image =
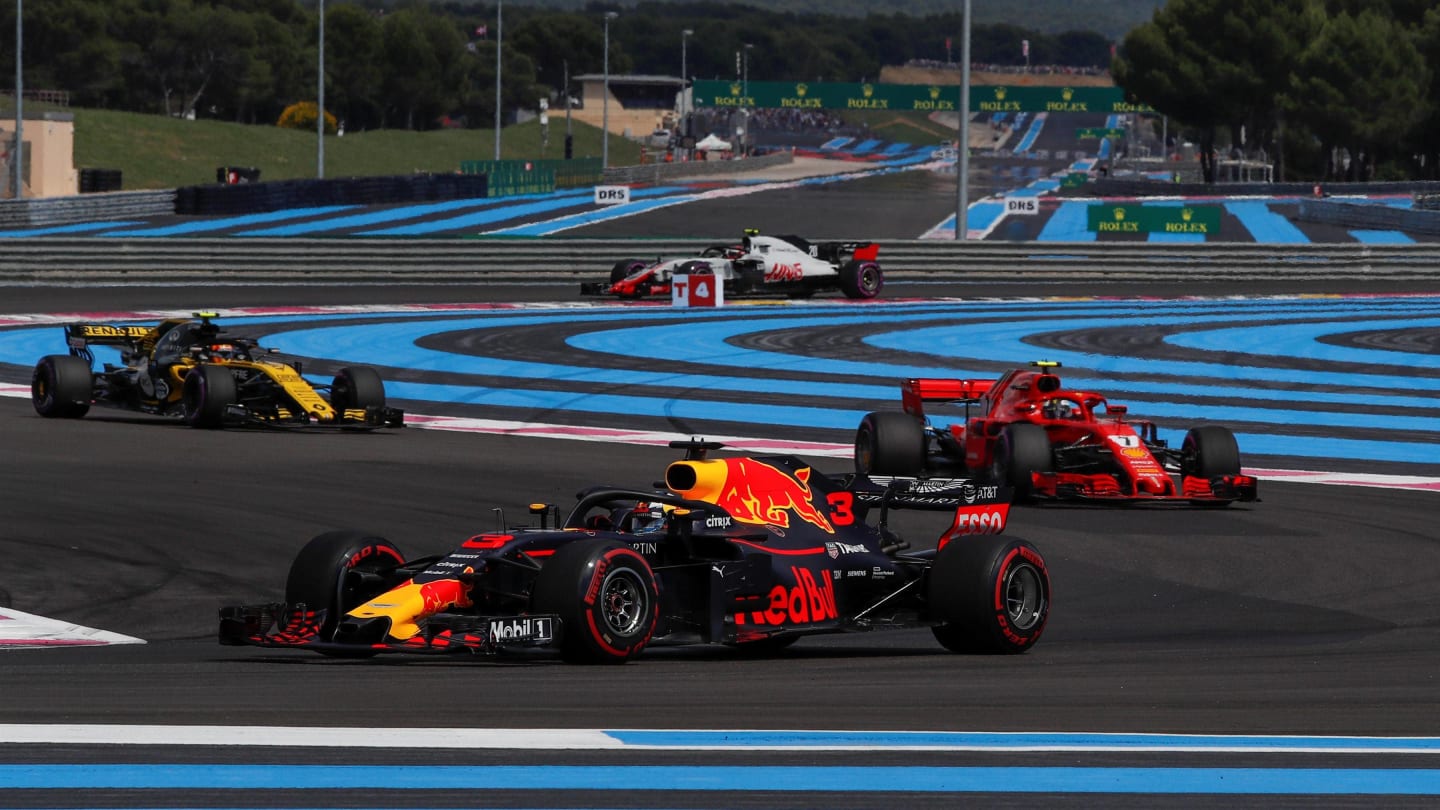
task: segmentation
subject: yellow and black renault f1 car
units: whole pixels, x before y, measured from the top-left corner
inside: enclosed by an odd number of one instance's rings
[[[531,505],[540,525],[476,534],[449,553],[408,560],[391,541],[359,530],[322,533],[301,548],[290,569],[283,603],[230,606],[220,610],[219,637],[221,644],[303,648],[331,656],[366,657],[387,652],[488,654],[519,647],[551,647],[576,663],[621,663],[658,644],[719,644],[750,651],[775,651],[806,635],[928,627],[943,646],[955,652],[1023,653],[1038,641],[1047,622],[1050,599],[1049,571],[1038,549],[1023,539],[1001,535],[1008,516],[1010,491],[961,479],[831,478],[795,456],[707,458],[718,442],[672,442],[687,453],[665,469],[664,489],[590,488],[562,520],[550,504]],[[898,508],[942,510],[949,518],[934,547],[915,550],[888,526],[887,511]]]
[[[386,406],[383,382],[373,367],[343,367],[330,384],[312,383],[302,376],[300,363],[283,363],[252,339],[229,334],[214,324],[215,312],[198,312],[193,319],[170,318],[154,326],[75,322],[64,327],[70,354],[43,356],[32,375],[32,402],[37,413],[46,417],[79,418],[95,405],[165,416],[178,416],[191,426],[205,428],[240,426],[374,428],[403,426],[403,411]],[[106,363],[96,371],[92,345],[118,348],[121,364]]]

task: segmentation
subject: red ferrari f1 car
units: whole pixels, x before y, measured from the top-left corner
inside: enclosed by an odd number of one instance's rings
[[[1060,363],[1041,361],[1026,369],[1014,369],[995,380],[907,379],[901,385],[903,411],[872,412],[864,417],[855,435],[854,458],[859,474],[973,475],[1012,486],[1017,501],[1070,499],[1097,502],[1167,502],[1222,506],[1232,502],[1257,500],[1257,479],[1242,473],[1238,445],[1230,429],[1213,424],[1190,428],[1180,448],[1169,447],[1150,420],[1127,421],[1127,406],[1109,403],[1099,394],[1065,388],[1054,370]],[[933,424],[925,405],[958,404],[964,408],[950,424]]]
[[[764,294],[803,298],[820,291],[837,289],[850,299],[872,299],[879,295],[885,279],[877,261],[879,246],[869,242],[810,242],[798,236],[761,236],[755,229],[748,229],[740,245],[711,245],[698,257],[651,261],[635,258],[622,259],[613,266],[609,283],[591,282],[581,284],[582,295],[612,295],[626,299],[671,294],[671,278],[676,275],[713,275],[723,281],[725,295],[731,297]]]
[[[969,480],[827,477],[794,456],[707,458],[718,442],[673,442],[687,454],[667,467],[662,490],[596,487],[583,492],[564,520],[546,503],[531,506],[541,525],[474,535],[446,554],[409,559],[390,541],[358,530],[323,533],[301,549],[289,570],[285,602],[227,607],[220,611],[221,644],[303,648],[331,656],[366,657],[381,653],[493,653],[519,647],[550,647],[577,663],[622,663],[652,644],[720,644],[753,651],[777,650],[806,635],[928,626],[942,645],[955,652],[1021,653],[1036,643],[1046,625],[1050,599],[1049,571],[1038,550],[1024,539],[1003,536],[1010,493],[1000,486],[978,486]],[[899,508],[942,510],[950,516],[934,548],[914,550],[888,526],[888,511]]]

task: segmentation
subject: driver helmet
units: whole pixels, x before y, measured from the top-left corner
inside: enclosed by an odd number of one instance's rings
[[[666,526],[666,505],[656,502],[642,502],[638,502],[632,514],[632,520],[631,524],[633,533],[644,534],[663,532]]]
[[[211,355],[215,357],[227,359],[234,359],[237,355],[236,345],[229,343],[216,343],[208,346],[208,350]]]
[[[1061,399],[1052,399],[1046,402],[1044,409],[1045,418],[1054,419],[1068,419],[1071,415],[1071,405],[1067,400]]]

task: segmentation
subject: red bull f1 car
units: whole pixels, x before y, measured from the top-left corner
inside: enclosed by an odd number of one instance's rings
[[[1126,419],[1128,409],[1097,394],[1063,387],[1054,362],[1040,361],[1028,368],[1011,370],[996,380],[908,379],[901,384],[903,410],[866,414],[856,433],[854,447],[855,468],[861,474],[939,475],[971,475],[1012,487],[1017,501],[1066,500],[1133,503],[1152,502],[1215,506],[1257,499],[1257,479],[1242,473],[1238,445],[1231,431],[1215,424],[1190,428],[1180,448],[1170,448],[1151,421]],[[947,423],[926,411],[958,406]]]
[[[828,477],[794,456],[707,458],[718,442],[674,442],[687,452],[665,470],[664,490],[599,487],[583,490],[565,518],[546,503],[530,507],[540,525],[476,534],[448,553],[411,559],[386,539],[357,530],[323,533],[301,549],[290,568],[283,602],[225,607],[220,612],[220,643],[305,649],[332,656],[366,657],[382,653],[494,653],[520,647],[550,647],[575,663],[623,663],[653,644],[721,644],[749,651],[775,651],[806,635],[928,626],[943,646],[956,652],[1021,653],[1035,645],[1047,625],[1051,583],[1044,559],[1032,543],[1001,534],[1007,521],[1010,494],[999,486],[978,486],[968,480]],[[914,550],[888,526],[888,511],[903,508],[939,510],[948,515],[934,548]]]
[[[613,266],[609,282],[582,282],[581,294],[639,298],[671,295],[671,279],[676,275],[712,275],[722,280],[725,296],[782,295],[794,298],[808,297],[820,291],[837,289],[850,299],[874,299],[884,286],[884,275],[877,260],[879,247],[875,243],[833,241],[812,243],[798,236],[763,236],[751,229],[739,245],[718,245],[705,249],[699,257],[651,261],[635,258],[622,259]]]
[[[253,339],[229,334],[214,323],[215,313],[200,312],[193,319],[171,318],[154,325],[120,325],[104,323],[74,323],[64,326],[70,354],[45,356],[37,363],[32,376],[32,402],[36,412],[45,417],[80,418],[95,406],[180,418],[193,427],[255,426],[368,429],[403,426],[403,411],[386,406],[384,383],[372,367],[343,367],[330,384],[313,383],[302,376],[300,363],[282,363]],[[104,363],[97,371],[94,345],[118,349],[120,364]]]

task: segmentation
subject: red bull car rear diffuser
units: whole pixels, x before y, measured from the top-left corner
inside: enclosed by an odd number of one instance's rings
[[[833,479],[793,456],[708,458],[717,442],[674,442],[686,455],[666,468],[663,490],[597,486],[582,492],[566,517],[549,522],[554,507],[535,505],[540,525],[474,535],[446,554],[408,560],[391,541],[358,530],[320,534],[303,547],[291,566],[283,602],[226,607],[220,611],[221,644],[303,648],[331,656],[360,657],[393,652],[486,654],[524,647],[550,647],[576,663],[621,663],[653,644],[719,644],[752,649],[779,649],[809,634],[929,627],[940,644],[955,652],[1021,653],[1036,644],[1046,626],[1050,599],[1049,571],[1039,551],[1026,540],[1003,534],[1009,511],[1009,490],[964,479],[847,476]],[[887,525],[892,508],[943,511],[933,548],[915,550]]]

